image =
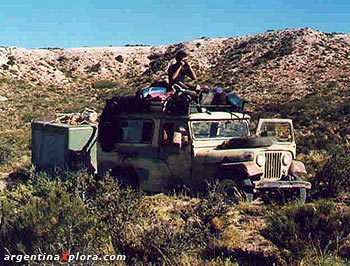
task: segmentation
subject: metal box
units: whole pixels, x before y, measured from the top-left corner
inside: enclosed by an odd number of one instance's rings
[[[86,154],[89,154],[88,158],[91,169],[96,172],[97,166],[96,144],[97,134],[97,126],[85,125],[79,125],[75,126],[64,124],[41,122],[32,122],[32,164],[42,171],[50,170],[57,167],[66,170],[76,170],[79,160],[83,160],[86,165],[87,161]]]

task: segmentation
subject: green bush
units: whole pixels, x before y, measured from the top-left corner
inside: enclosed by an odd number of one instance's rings
[[[195,199],[184,195],[148,195],[140,191],[127,189],[121,190],[116,180],[108,175],[98,179],[88,175],[85,171],[64,172],[57,169],[51,173],[38,173],[31,171],[24,171],[12,174],[9,189],[0,193],[0,256],[7,254],[60,254],[64,251],[83,254],[121,254],[127,257],[126,265],[236,265],[272,265],[282,261],[299,262],[303,260],[314,261],[312,256],[322,258],[323,262],[334,255],[342,262],[350,248],[348,241],[350,237],[350,210],[346,208],[338,208],[334,203],[321,201],[304,205],[268,206],[271,213],[266,220],[266,229],[262,232],[264,237],[272,241],[282,252],[278,254],[266,254],[262,251],[257,251],[229,248],[236,245],[239,238],[226,236],[228,226],[232,226],[232,222],[240,216],[238,206],[227,206],[221,196],[215,192],[215,186],[210,186],[208,192]],[[257,213],[265,214],[266,210]]]
[[[318,202],[301,205],[290,205],[275,209],[271,215],[267,219],[267,224],[262,233],[266,238],[270,240],[281,249],[288,251],[293,263],[298,263],[305,257],[319,257],[323,258],[329,256],[334,256],[339,255],[340,248],[344,248],[344,245],[347,245],[346,240],[350,234],[350,210],[337,208],[334,203],[327,201],[316,201]]]
[[[29,155],[29,133],[21,130],[14,130],[7,132],[0,132],[0,169],[3,171],[8,170],[16,164],[20,162],[22,157]]]
[[[124,61],[124,59],[122,55],[117,55],[119,56],[115,57],[115,60],[120,63],[123,63]]]
[[[207,245],[215,240],[217,232],[212,230],[210,223],[212,218],[223,213],[225,209],[223,202],[217,195],[209,193],[208,197],[201,200],[192,200],[187,197],[182,197],[181,200],[176,196],[160,196],[160,200],[155,197],[149,197],[142,193],[132,190],[115,190],[115,183],[107,178],[102,184],[104,186],[97,189],[99,195],[96,199],[96,203],[99,208],[99,217],[108,224],[111,235],[114,248],[127,256],[131,265],[165,265],[178,264],[184,257],[188,257],[190,252],[197,252],[203,250]],[[194,260],[207,259],[206,257],[201,258],[198,254]],[[166,206],[158,208],[156,206],[165,204],[162,202],[166,202]],[[186,202],[186,204],[176,204],[177,201]]]
[[[82,254],[103,254],[109,247],[110,243],[106,225],[101,221],[81,198],[67,191],[68,187],[66,183],[58,179],[50,180],[50,177],[44,174],[32,174],[26,178],[29,178],[21,183],[17,183],[9,190],[4,191],[0,196],[0,257],[3,258],[5,254],[62,254],[62,252],[68,252],[72,254],[78,252]]]
[[[315,190],[315,196],[325,198],[337,198],[348,197],[350,190],[350,155],[349,151],[340,151],[328,160],[322,169],[318,171],[314,180],[313,181],[313,186]]]
[[[9,55],[7,64],[10,66],[12,66],[16,64],[16,61],[14,56],[10,56]]]
[[[207,198],[194,200],[182,196],[181,200],[176,196],[150,197],[139,191],[119,189],[117,181],[107,175],[98,181],[83,171],[73,173],[56,170],[50,174],[46,173],[24,172],[10,175],[14,178],[9,190],[5,191],[0,197],[0,256],[7,254],[36,254],[40,253],[53,254],[61,254],[64,250],[70,253],[93,254],[101,254],[107,250],[126,255],[128,265],[162,265],[179,264],[183,260],[199,261],[208,260],[206,256],[197,255],[193,256],[189,255],[189,250],[197,253],[215,240],[218,232],[211,228],[211,218],[224,213],[224,206],[217,196],[210,192]],[[159,205],[163,206],[163,199],[173,208],[168,212],[168,205],[158,209]],[[220,254],[209,259],[215,261],[221,259]],[[163,215],[171,217],[163,221]]]
[[[87,67],[87,73],[92,73],[99,72],[101,68],[101,63],[97,63],[89,67]]]
[[[99,80],[101,81],[97,81],[93,83],[93,88],[97,89],[106,88],[112,88],[120,86],[120,83],[116,81],[104,80]]]

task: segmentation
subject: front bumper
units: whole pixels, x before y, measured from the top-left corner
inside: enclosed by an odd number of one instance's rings
[[[258,189],[267,189],[276,188],[285,189],[302,188],[311,189],[311,183],[306,181],[291,181],[285,180],[287,181],[260,181],[255,183],[255,188]]]

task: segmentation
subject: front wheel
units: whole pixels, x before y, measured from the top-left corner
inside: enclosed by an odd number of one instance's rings
[[[223,179],[222,181],[221,179],[217,187],[216,192],[222,194],[227,202],[232,203],[247,202],[251,202],[253,199],[253,190],[248,187],[241,187],[237,186],[236,182],[230,179]]]
[[[296,190],[295,193],[295,199],[299,201],[301,203],[305,203],[306,201],[307,193],[306,188],[300,188]]]
[[[306,201],[307,195],[307,191],[305,187],[303,187],[295,189],[294,198],[294,199],[300,201],[298,202],[305,203]],[[293,175],[294,180],[303,180],[297,175]]]

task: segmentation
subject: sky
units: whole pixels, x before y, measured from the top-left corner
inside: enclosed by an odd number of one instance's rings
[[[232,37],[266,32],[268,30],[277,30],[289,28],[312,28],[325,32],[335,32],[350,33],[350,0],[236,0],[91,0],[0,0],[0,46],[12,46],[30,48],[62,48],[104,46],[119,46],[139,44],[155,46],[193,40],[203,37],[215,38],[220,37]]]

